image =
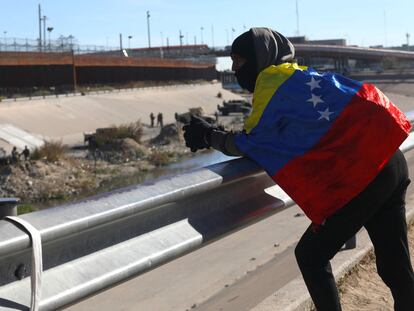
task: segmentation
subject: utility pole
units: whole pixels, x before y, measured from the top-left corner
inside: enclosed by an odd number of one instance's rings
[[[147,22],[148,38],[148,46],[150,49],[151,45],[150,32],[150,11],[147,11]]]
[[[203,41],[203,33],[204,27],[202,26],[200,27],[201,37],[201,44],[205,43]]]
[[[46,22],[47,16],[44,15],[43,18],[43,45],[45,48],[47,44],[46,41]]]
[[[38,43],[39,47],[39,51],[41,51],[42,47],[42,32],[41,28],[42,28],[41,24],[42,20],[41,13],[41,6],[39,3],[38,7],[38,11],[39,25],[39,41]]]
[[[406,33],[407,45],[407,50],[410,50],[409,44],[410,34],[408,33]]]
[[[122,37],[122,33],[119,34],[120,42],[120,50],[122,51],[123,50]]]
[[[299,25],[299,13],[298,4],[298,0],[296,0],[296,11],[297,27],[297,36],[301,35],[300,34]]]

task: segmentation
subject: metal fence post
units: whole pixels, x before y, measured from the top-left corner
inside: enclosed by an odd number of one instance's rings
[[[2,219],[7,216],[17,216],[17,204],[20,200],[17,198],[0,198],[0,219]]]

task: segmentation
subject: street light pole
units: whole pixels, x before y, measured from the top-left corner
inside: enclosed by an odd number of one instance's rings
[[[42,47],[42,37],[41,24],[42,20],[41,13],[41,6],[39,3],[38,8],[39,25],[39,51],[41,51]]]
[[[147,22],[148,38],[148,46],[150,49],[151,45],[150,32],[150,11],[147,11]]]
[[[203,44],[203,33],[204,27],[202,26],[200,27],[201,37],[201,44]]]
[[[44,15],[43,18],[43,39],[44,41],[43,46],[46,47],[46,22],[47,16]]]
[[[128,37],[128,48],[130,51],[130,42],[131,38],[133,38],[130,34]]]
[[[50,41],[51,32],[52,32],[54,28],[52,27],[47,27],[47,29],[49,36],[48,40],[49,42],[48,41],[49,47],[49,51],[51,51],[51,39]]]

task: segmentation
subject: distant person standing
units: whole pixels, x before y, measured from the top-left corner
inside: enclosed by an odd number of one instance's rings
[[[153,113],[151,111],[150,115],[151,127],[152,129],[154,127],[154,123],[155,117]]]
[[[29,159],[30,155],[30,151],[26,145],[25,147],[21,154],[24,156],[25,161],[27,161]]]
[[[19,154],[16,147],[14,146],[11,152],[11,157],[12,163],[17,163],[19,159]]]
[[[160,111],[160,113],[158,113],[157,118],[157,128],[159,125],[162,129],[163,127],[163,115]]]

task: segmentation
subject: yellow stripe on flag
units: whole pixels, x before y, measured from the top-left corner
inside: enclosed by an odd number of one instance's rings
[[[293,74],[295,70],[306,70],[307,66],[299,66],[295,63],[284,63],[276,66],[272,65],[263,70],[259,75],[256,81],[255,89],[253,94],[252,111],[248,118],[245,120],[244,127],[245,131],[248,133],[257,125],[265,109],[273,95],[284,82]]]

